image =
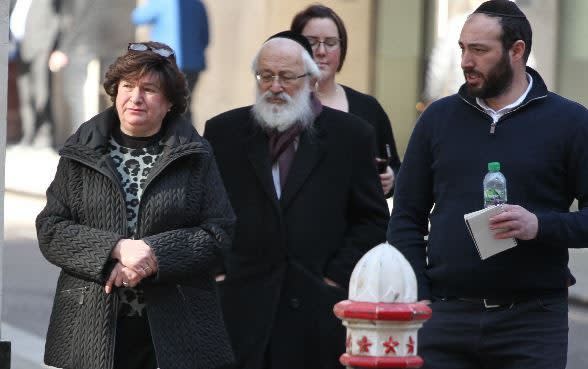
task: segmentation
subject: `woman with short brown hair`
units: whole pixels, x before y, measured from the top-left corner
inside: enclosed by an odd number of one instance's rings
[[[386,196],[391,196],[394,184],[395,173],[399,171],[400,163],[390,121],[385,111],[374,97],[360,92],[336,82],[336,73],[340,71],[346,58],[348,42],[347,31],[342,19],[330,8],[316,3],[296,14],[291,23],[291,30],[305,36],[311,45],[315,62],[319,67],[321,74],[317,87],[317,96],[323,105],[353,114],[363,119],[373,127],[376,135],[377,153],[376,162],[379,166],[381,183],[383,191]]]
[[[209,145],[181,115],[186,107],[186,81],[176,65],[173,51],[165,43],[130,43],[127,52],[116,60],[107,71],[104,86],[114,105],[83,124],[64,144],[55,178],[47,191],[47,204],[36,220],[40,249],[47,260],[61,268],[45,348],[45,363],[54,367],[77,369],[214,368],[230,364],[232,356],[220,311],[213,272],[219,265],[223,253],[230,243],[234,218]]]

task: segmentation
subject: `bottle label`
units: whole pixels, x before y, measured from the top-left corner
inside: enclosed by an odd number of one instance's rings
[[[502,191],[498,189],[492,188],[484,190],[484,200],[485,206],[496,205],[504,204],[506,196],[505,195],[505,191]]]

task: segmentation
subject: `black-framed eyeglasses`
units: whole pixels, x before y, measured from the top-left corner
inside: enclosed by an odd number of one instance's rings
[[[327,51],[332,51],[338,48],[340,44],[341,40],[338,38],[334,37],[330,37],[326,38],[321,41],[318,37],[310,36],[305,36],[309,42],[309,43],[314,51],[315,50],[319,48],[322,43],[323,45]]]
[[[287,87],[291,85],[296,80],[310,75],[310,73],[305,73],[297,76],[297,75],[289,73],[285,73],[273,74],[269,72],[264,72],[258,73],[255,76],[257,80],[260,85],[267,85],[272,84],[275,79],[283,87]]]
[[[147,45],[143,43],[129,43],[128,48],[128,50],[133,51],[141,52],[146,51],[151,51],[165,58],[171,57],[171,56],[175,55],[174,51],[166,48],[155,48]]]

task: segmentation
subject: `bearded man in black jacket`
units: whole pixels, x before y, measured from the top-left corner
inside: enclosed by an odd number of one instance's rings
[[[236,230],[233,246],[226,259],[226,277],[221,284],[221,299],[225,320],[236,356],[239,368],[255,369],[268,368],[342,368],[337,359],[345,349],[345,331],[332,312],[335,303],[346,298],[348,284],[354,265],[366,251],[384,240],[388,211],[374,162],[375,144],[373,129],[365,122],[349,114],[321,106],[312,91],[319,73],[318,68],[312,58],[312,49],[304,37],[288,31],[274,36],[264,44],[252,65],[258,82],[258,97],[255,105],[226,112],[206,122],[205,136],[211,143],[232,205],[237,216]]]
[[[540,75],[525,65],[531,49],[531,26],[514,1],[494,0],[483,3],[465,22],[459,41],[462,52],[461,64],[466,81],[458,93],[431,104],[421,116],[411,137],[397,181],[394,206],[387,237],[410,261],[417,275],[420,299],[431,301],[433,315],[419,333],[419,354],[425,359],[425,368],[528,368],[563,369],[566,365],[568,324],[567,313],[567,287],[574,282],[567,267],[569,247],[586,247],[588,238],[588,115],[584,107],[548,91]],[[498,161],[507,180],[508,204],[502,206],[504,212],[491,218],[488,225],[497,239],[516,238],[519,245],[484,260],[480,258],[464,223],[464,214],[480,209],[483,205],[482,181],[488,162]],[[579,212],[570,213],[569,208],[574,198],[579,200]]]

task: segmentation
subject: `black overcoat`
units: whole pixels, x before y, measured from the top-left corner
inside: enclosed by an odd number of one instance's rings
[[[367,250],[384,241],[389,214],[374,164],[375,148],[373,129],[359,118],[325,107],[311,127],[301,134],[297,150],[281,198],[277,198],[272,179],[267,136],[251,118],[249,106],[224,113],[206,122],[205,135],[213,147],[222,177],[237,217],[236,230],[233,245],[225,261],[226,279],[221,285],[221,297],[225,319],[240,368],[260,369],[264,360],[269,361],[272,368],[319,368],[324,369],[340,367],[338,357],[345,349],[345,329],[331,311],[335,303],[347,298],[347,288],[354,265]],[[327,277],[345,288],[331,287],[324,282],[323,277]]]
[[[142,238],[153,250],[158,262],[158,274],[141,282],[145,297],[148,317],[159,367],[163,369],[215,368],[232,362],[232,353],[222,319],[213,272],[223,250],[229,246],[234,217],[208,143],[199,136],[189,122],[177,119],[163,122],[163,153],[149,174],[140,203],[136,238]],[[56,175],[47,192],[47,205],[38,216],[36,222],[40,250],[49,261],[61,268],[46,340],[45,363],[55,367],[71,369],[112,369],[118,298],[117,293],[105,294],[104,285],[115,262],[110,256],[112,249],[121,238],[128,237],[125,200],[121,185],[107,148],[112,125],[119,124],[115,110],[110,108],[81,126],[63,147]]]

